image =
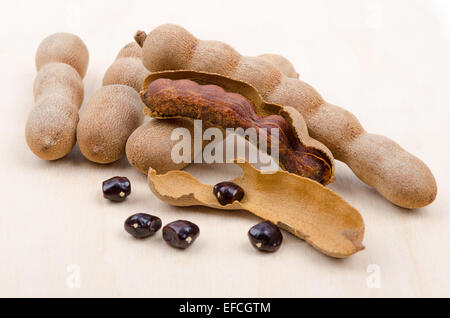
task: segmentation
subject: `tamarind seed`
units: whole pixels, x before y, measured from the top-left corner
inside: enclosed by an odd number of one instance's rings
[[[152,235],[160,229],[162,225],[161,219],[159,217],[143,213],[137,213],[127,218],[124,223],[124,227],[127,232],[136,238],[144,238],[148,237]]]
[[[102,186],[103,194],[104,198],[108,199],[112,201],[119,202],[124,201],[131,192],[131,184],[128,178],[116,176],[104,181]]]
[[[241,187],[236,184],[232,182],[223,182],[216,184],[213,189],[213,192],[217,199],[221,205],[225,205],[233,203],[235,201],[241,201],[244,196],[244,191]]]
[[[200,231],[199,227],[195,224],[189,221],[183,220],[177,220],[166,225],[163,229],[163,239],[170,245],[177,248],[184,249],[188,248],[196,239],[199,235]]]
[[[283,238],[282,234],[279,228],[271,222],[266,221],[253,226],[248,232],[248,236],[251,243],[255,248],[261,251],[268,252],[274,252],[278,250],[282,242]]]

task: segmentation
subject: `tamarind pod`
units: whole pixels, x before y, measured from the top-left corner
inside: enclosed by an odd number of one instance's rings
[[[225,206],[219,203],[213,192],[213,186],[202,183],[186,171],[171,171],[165,174],[158,174],[154,169],[150,169],[148,175],[148,183],[151,190],[159,199],[171,205],[184,207],[189,206],[203,206],[223,210],[246,210],[263,219],[272,222],[282,229],[287,231],[311,245],[319,251],[329,256],[337,258],[344,258],[354,254],[364,249],[363,243],[365,228],[363,219],[358,211],[333,191],[309,179],[284,171],[277,171],[272,174],[263,173],[247,162],[238,163],[234,161],[242,170],[242,176],[231,181],[244,189],[245,194],[241,201],[235,201]]]
[[[170,138],[174,129],[181,127],[188,129],[193,136],[193,121],[186,118],[179,118],[175,119],[153,119],[145,123],[136,129],[129,137],[126,144],[126,155],[128,160],[131,165],[146,176],[150,167],[160,173],[164,173],[174,170],[181,170],[190,164],[186,162],[175,163],[171,158],[171,153],[173,148],[179,141]],[[272,63],[288,76],[296,77],[298,75],[290,62],[284,57],[274,54],[265,54],[260,57],[265,58]],[[132,42],[124,47],[117,56],[116,61],[113,65],[129,58],[142,58],[142,49],[136,42]],[[120,75],[123,78],[139,78],[133,74],[143,72],[139,69],[136,73],[133,68],[125,68]],[[116,82],[110,78],[120,77],[112,74],[114,69],[112,65],[108,70],[103,80],[104,85]],[[192,142],[190,162],[192,162],[197,155]],[[141,62],[140,65],[148,75],[148,71]],[[129,80],[117,81],[123,83],[129,83]],[[209,142],[205,140],[202,146],[206,146]],[[116,67],[120,69],[120,65]]]
[[[323,145],[316,143],[312,144],[307,132],[306,125],[295,125],[294,120],[295,113],[300,116],[293,108],[291,112],[279,105],[265,103],[253,87],[244,82],[236,81],[220,75],[201,72],[183,71],[169,71],[153,73],[146,78],[141,93],[141,97],[145,104],[144,113],[150,116],[158,118],[170,118],[185,117],[195,119],[201,119],[204,127],[230,128],[255,129],[256,133],[261,129],[267,129],[267,150],[271,148],[272,142],[271,137],[273,128],[277,128],[279,137],[277,141],[280,167],[288,171],[312,179],[323,184],[328,184],[334,180],[333,158],[329,150]],[[260,142],[250,138],[250,142]]]
[[[133,88],[123,85],[107,85],[96,91],[85,106],[78,124],[77,131],[77,139],[80,150],[87,159],[94,162],[104,164],[111,163],[122,158],[125,153],[125,148],[127,140],[131,133],[143,123],[144,116],[142,112],[143,104],[138,94]]]
[[[190,164],[186,162],[175,163],[171,158],[171,153],[174,146],[180,141],[176,140],[171,140],[171,135],[174,129],[181,127],[188,129],[192,136],[194,135],[193,128],[193,121],[186,118],[178,118],[174,119],[153,119],[145,123],[136,129],[130,136],[126,144],[126,155],[128,160],[131,165],[146,176],[150,167],[160,173],[165,173],[174,170],[181,170]],[[194,144],[192,138],[191,143],[191,151],[190,162],[192,162],[197,153],[194,152]]]
[[[31,151],[40,158],[46,160],[57,160],[68,154],[72,149],[76,140],[76,129],[79,118],[78,111],[81,106],[84,96],[84,90],[82,78],[85,74],[88,65],[89,55],[86,45],[78,36],[68,33],[56,33],[47,37],[40,43],[35,56],[35,63],[38,73],[35,79],[33,88],[35,105],[28,117],[25,129],[26,142]]]
[[[135,40],[143,49],[143,62],[145,67],[152,72],[158,71],[186,69],[221,74],[253,85],[268,102],[289,106],[298,110],[304,117],[312,137],[325,144],[338,160],[345,162],[360,179],[374,188],[387,199],[398,206],[411,209],[425,206],[434,201],[437,193],[436,181],[431,171],[422,161],[405,150],[388,138],[366,132],[354,115],[340,107],[329,104],[308,84],[300,80],[287,77],[271,63],[258,57],[246,57],[241,55],[230,46],[221,42],[200,40],[178,25],[166,24],[158,27],[147,35],[141,31],[136,33]]]

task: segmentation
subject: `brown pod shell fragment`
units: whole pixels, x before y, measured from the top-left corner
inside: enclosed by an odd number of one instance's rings
[[[144,81],[141,97],[145,104],[144,113],[155,118],[169,118],[186,117],[194,119],[201,119],[204,127],[235,128],[254,128],[257,134],[262,128],[267,130],[267,152],[271,147],[271,137],[273,127],[279,130],[278,146],[279,150],[279,163],[283,169],[312,179],[323,184],[328,184],[334,180],[333,158],[330,151],[323,145],[309,137],[306,126],[301,117],[294,109],[288,109],[279,105],[266,103],[258,93],[255,88],[248,84],[215,74],[190,71],[169,71],[150,74]],[[252,142],[256,141],[248,138]]]
[[[364,223],[362,218],[358,211],[333,191],[309,179],[284,171],[277,171],[272,174],[262,173],[247,162],[237,164],[243,169],[243,175],[231,181],[244,189],[245,195],[241,201],[236,201],[229,205],[223,206],[219,203],[213,193],[213,186],[204,184],[185,171],[172,171],[159,176],[155,170],[150,169],[148,177],[149,187],[158,198],[169,204],[177,206],[205,206],[217,209],[230,210],[246,210],[270,222],[304,240],[323,253],[336,258],[345,258],[363,249]]]

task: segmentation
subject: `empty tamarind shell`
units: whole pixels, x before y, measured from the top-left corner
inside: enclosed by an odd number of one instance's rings
[[[213,185],[203,184],[191,175],[185,171],[171,171],[165,174],[157,174],[156,170],[149,168],[148,181],[151,191],[160,199],[169,204],[177,206],[205,206],[217,209],[230,210],[246,210],[263,219],[271,222],[299,238],[304,240],[321,252],[334,258],[345,258],[365,248],[362,243],[364,236],[364,222],[359,212],[336,193],[314,181],[285,171],[275,171],[271,174],[263,173],[247,162],[238,164],[243,171],[243,175],[231,181],[244,189],[245,195],[242,200],[223,206],[219,203],[213,193]]]
[[[144,81],[141,97],[145,104],[144,113],[154,118],[171,118],[186,117],[194,119],[201,119],[203,126],[226,128],[254,128],[258,130],[262,128],[268,128],[267,136],[270,136],[272,128],[279,128],[279,163],[282,168],[293,173],[310,178],[322,184],[327,184],[333,181],[334,177],[333,157],[330,151],[323,145],[309,137],[305,123],[299,113],[293,109],[274,104],[266,103],[252,85],[219,75],[201,72],[187,71],[168,71],[150,74]],[[267,144],[271,143],[269,137]]]

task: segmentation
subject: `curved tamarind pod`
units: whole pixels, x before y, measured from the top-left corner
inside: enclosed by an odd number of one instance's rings
[[[246,210],[263,219],[268,220],[299,238],[304,240],[322,253],[335,258],[345,258],[363,249],[364,227],[363,219],[358,211],[333,191],[309,179],[284,171],[277,171],[273,174],[266,174],[256,169],[249,163],[237,163],[242,169],[244,175],[231,181],[240,186],[245,192],[243,199],[224,206],[219,203],[213,192],[213,186],[203,184],[185,171],[171,171],[165,174],[158,174],[154,169],[150,169],[148,176],[148,184],[153,193],[161,200],[169,204],[177,206],[206,206],[212,208],[224,210]]]
[[[312,137],[324,143],[332,152],[337,159],[346,163],[361,180],[378,190],[387,199],[402,208],[420,208],[433,202],[437,193],[437,186],[433,174],[421,160],[406,151],[388,138],[367,133],[353,114],[339,107],[326,103],[318,93],[309,85],[300,80],[285,77],[272,63],[260,58],[242,56],[230,46],[221,42],[200,40],[178,25],[165,24],[154,29],[148,36],[142,31],[136,33],[135,40],[143,49],[143,62],[145,67],[152,72],[167,70],[185,69],[215,73],[230,77],[253,85],[266,101],[293,107],[304,116]]]
[[[154,118],[170,118],[185,117],[193,119],[201,119],[203,126],[208,127],[253,129],[258,133],[262,128],[267,130],[267,150],[271,148],[272,128],[277,128],[279,132],[278,144],[280,165],[285,170],[314,180],[323,184],[328,184],[334,180],[334,166],[332,154],[326,147],[308,136],[306,125],[298,112],[293,109],[287,109],[279,105],[266,103],[252,85],[215,74],[189,71],[169,71],[153,73],[146,78],[141,93],[141,97],[145,104],[144,113]]]
[[[138,92],[140,91],[144,80],[149,73],[149,71],[143,66],[141,58],[142,54],[142,49],[134,42],[128,44],[123,48],[122,48],[113,64],[106,70],[103,80],[103,86],[117,84],[129,86],[133,88]]]

